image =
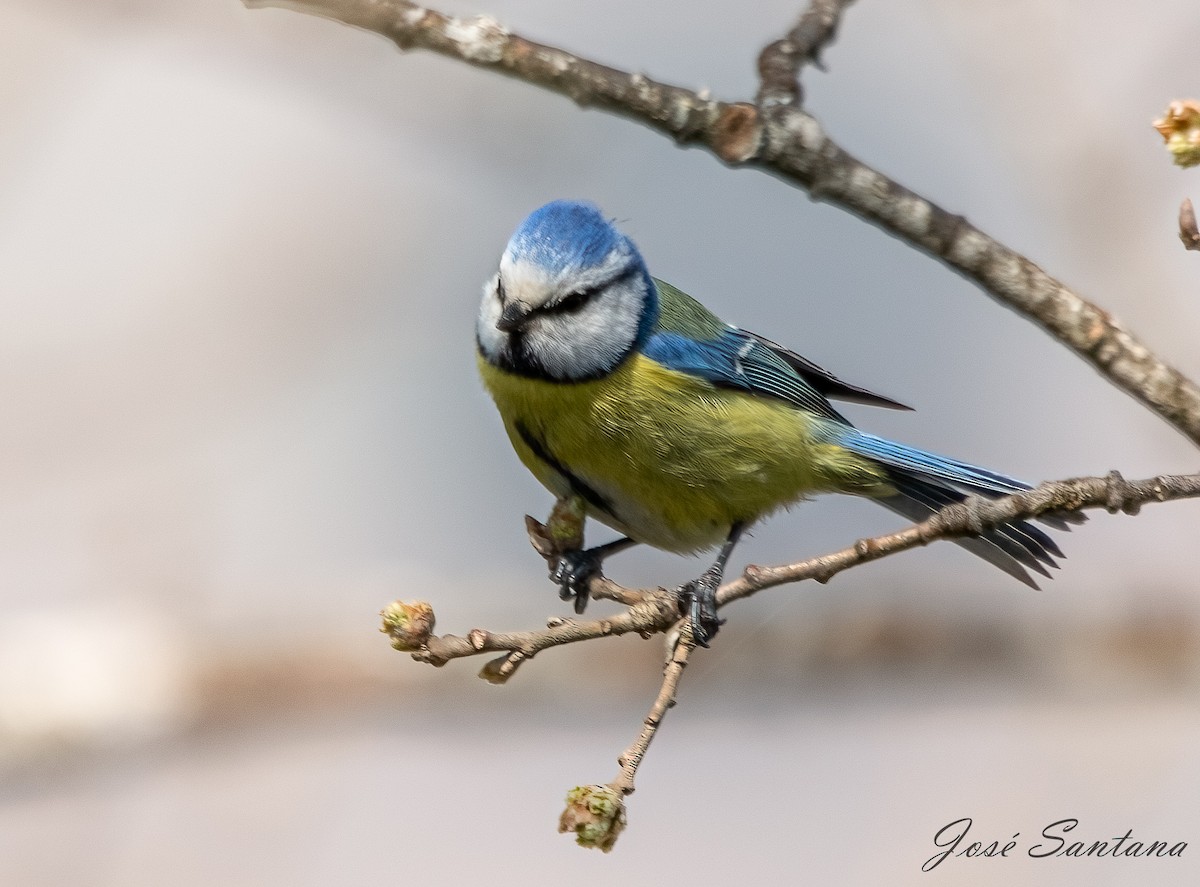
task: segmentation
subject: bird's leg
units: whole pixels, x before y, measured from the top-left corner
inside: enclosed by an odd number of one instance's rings
[[[698,645],[707,648],[724,620],[718,618],[715,597],[716,590],[720,586],[727,562],[744,529],[744,524],[736,523],[731,527],[729,534],[713,564],[698,578],[687,583],[679,588],[680,608],[687,616],[691,624],[692,636]]]
[[[625,537],[609,543],[587,549],[574,549],[561,552],[551,561],[550,578],[560,587],[560,598],[564,600],[574,599],[574,609],[577,614],[582,614],[585,610],[589,597],[589,585],[592,578],[600,574],[603,559],[638,543],[633,540]]]

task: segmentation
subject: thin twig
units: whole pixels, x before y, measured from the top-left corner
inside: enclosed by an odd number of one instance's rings
[[[544,649],[596,638],[636,633],[647,635],[664,631],[679,620],[677,596],[664,589],[636,591],[641,601],[610,618],[584,621],[559,618],[551,619],[546,630],[505,633],[495,633],[475,628],[465,637],[451,635],[431,636],[421,648],[411,652],[415,660],[441,666],[453,659],[490,652],[505,651],[504,655],[489,662],[480,672],[481,677],[493,683],[505,683],[520,665]],[[613,584],[601,578],[596,584],[601,588]]]
[[[608,786],[625,797],[635,791],[635,778],[639,767],[668,710],[674,706],[679,683],[695,644],[687,630],[678,639],[664,669],[663,680],[658,694],[645,719],[639,734],[618,760],[621,770]]]
[[[742,577],[723,586],[716,594],[719,606],[778,585],[809,579],[824,583],[845,569],[943,539],[977,536],[991,527],[1048,513],[1103,508],[1112,513],[1137,514],[1143,504],[1200,497],[1200,475],[1168,475],[1127,482],[1119,472],[1113,471],[1104,476],[1045,482],[1031,490],[991,500],[973,496],[963,502],[947,506],[924,521],[892,534],[860,541],[847,549],[799,563],[778,567],[747,567]]]
[[[761,83],[756,100],[757,105],[764,108],[775,104],[802,105],[803,92],[799,79],[800,70],[806,64],[822,67],[821,53],[835,38],[841,15],[854,0],[811,0],[810,5],[785,37],[766,46],[759,56],[758,67]]]
[[[1137,481],[1127,481],[1116,470],[1105,476],[1046,482],[1028,491],[992,500],[972,497],[962,503],[947,506],[924,521],[891,534],[860,540],[846,549],[795,563],[771,567],[748,566],[740,577],[723,585],[717,592],[718,607],[775,586],[812,579],[823,583],[850,567],[944,539],[975,536],[995,526],[1048,513],[1103,508],[1113,513],[1135,514],[1143,504],[1200,497],[1200,474],[1159,476]],[[411,655],[417,660],[441,666],[450,660],[490,652],[505,653],[485,666],[480,676],[499,684],[507,680],[521,663],[544,649],[596,638],[636,633],[646,636],[667,631],[680,620],[677,594],[665,589],[622,590],[606,579],[598,579],[593,582],[593,596],[619,600],[627,597],[639,602],[608,619],[583,621],[555,619],[547,630],[495,633],[476,628],[465,637],[453,635],[431,636]]]
[[[728,164],[758,167],[808,190],[811,196],[842,207],[891,233],[978,283],[994,298],[1042,327],[1112,382],[1158,414],[1193,441],[1200,444],[1200,387],[1154,354],[1114,317],[1086,300],[1025,257],[980,231],[960,215],[952,214],[869,167],[834,143],[816,119],[792,104],[757,105],[713,101],[687,89],[656,82],[642,75],[624,72],[512,34],[494,19],[482,16],[460,20],[403,0],[245,0],[250,7],[281,5],[330,18],[384,35],[403,49],[423,48],[520,79],[569,97],[581,105],[598,107],[640,122],[685,144],[702,144]]]

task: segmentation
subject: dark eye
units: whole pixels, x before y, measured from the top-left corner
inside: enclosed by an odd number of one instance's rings
[[[581,309],[595,292],[594,290],[583,290],[574,292],[560,300],[554,305],[554,310],[567,313],[574,313]]]

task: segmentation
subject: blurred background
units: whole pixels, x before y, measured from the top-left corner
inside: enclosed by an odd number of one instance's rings
[[[844,377],[918,407],[916,414],[847,408],[867,429],[1033,480],[1121,471],[1130,477],[1200,470],[1196,449],[1046,336],[928,258],[799,191],[550,94],[293,11],[183,0],[0,0],[0,883],[16,885],[319,885],[451,876],[470,858],[497,886],[566,878],[577,884],[658,882],[669,864],[691,883],[1196,884],[1199,873],[1200,599],[1196,553],[1200,502],[1148,507],[1137,519],[1100,513],[1062,542],[1071,560],[1036,593],[945,543],[737,605],[713,649],[698,654],[631,799],[631,826],[610,856],[584,852],[553,830],[567,788],[610,779],[658,687],[661,640],[622,639],[547,652],[503,689],[476,680],[480,660],[431,669],[392,651],[376,631],[378,609],[396,597],[432,601],[441,631],[535,627],[563,609],[525,537],[521,515],[546,513],[551,499],[518,463],[475,376],[472,327],[479,291],[519,219],[555,196],[594,199],[637,240],[652,269],[735,322],[791,346]],[[1200,197],[1200,179],[1172,167],[1150,123],[1172,99],[1197,95],[1195,2],[871,0],[851,7],[823,73],[807,72],[808,106],[849,151],[1013,246],[1119,317],[1183,372],[1200,377],[1200,259],[1176,238],[1179,200]],[[520,34],[732,100],[753,96],[757,50],[789,28],[802,3],[473,1],[443,4],[448,13],[488,12]],[[1073,816],[1086,842],[1124,835],[1192,844],[1181,860],[958,859],[922,875],[939,827],[973,816],[972,838],[1031,845],[1044,825]],[[823,498],[763,525],[738,551],[737,564],[796,561],[900,525],[870,503]],[[609,573],[624,583],[679,584],[702,562],[639,550],[612,561]]]

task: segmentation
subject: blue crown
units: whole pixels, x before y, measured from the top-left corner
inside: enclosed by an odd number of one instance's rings
[[[533,211],[522,223],[510,240],[508,248],[510,253],[538,265],[560,268],[571,266],[582,269],[599,265],[616,249],[627,253],[636,252],[626,237],[616,230],[595,205],[581,201],[555,200]]]

